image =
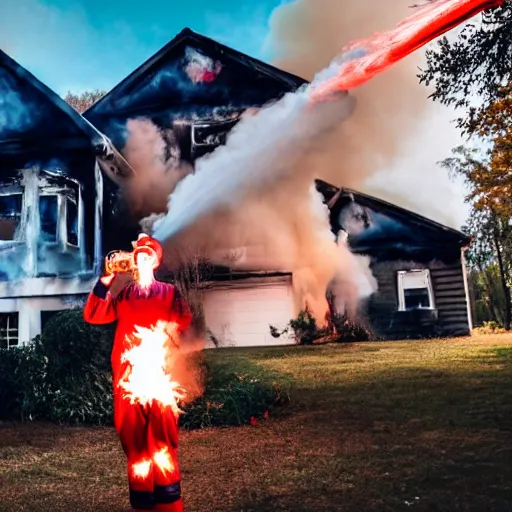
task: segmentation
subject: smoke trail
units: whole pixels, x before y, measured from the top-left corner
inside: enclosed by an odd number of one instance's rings
[[[213,263],[228,266],[234,269],[292,271],[298,310],[307,304],[318,321],[323,321],[327,309],[326,290],[342,264],[351,276],[359,274],[359,264],[345,245],[337,246],[331,231],[326,207],[314,187],[315,169],[302,164],[303,160],[322,149],[322,140],[332,129],[351,115],[354,109],[354,99],[343,93],[328,103],[320,103],[312,106],[309,100],[310,88],[305,88],[295,94],[288,94],[280,101],[262,109],[257,114],[244,117],[230,134],[226,146],[220,147],[212,154],[197,161],[195,173],[178,183],[170,198],[167,215],[156,220],[154,224],[154,236],[166,243],[167,265],[178,265],[178,261],[169,261],[172,257],[188,259],[193,255],[200,253]]]
[[[423,56],[420,51],[398,63],[383,74],[351,92],[358,102],[353,116],[334,130],[324,142],[324,151],[307,164],[315,166],[319,177],[334,184],[362,191],[407,208],[454,227],[459,228],[466,212],[462,193],[445,174],[435,169],[436,163],[451,154],[451,148],[461,143],[460,136],[454,126],[450,124],[451,111],[428,100],[429,91],[418,83],[416,75]],[[410,0],[295,0],[277,7],[270,20],[271,32],[267,43],[275,55],[274,65],[308,79],[331,62],[340,50],[351,42],[395,26],[401,20],[412,13]],[[435,172],[435,179],[424,180],[426,175],[430,177]]]

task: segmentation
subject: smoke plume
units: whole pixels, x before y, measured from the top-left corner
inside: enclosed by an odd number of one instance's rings
[[[134,169],[135,175],[125,183],[124,194],[127,201],[136,217],[145,217],[153,213],[161,213],[166,211],[169,196],[174,190],[178,182],[191,172],[192,168],[180,160],[180,150],[172,130],[166,130],[166,141],[156,126],[148,120],[142,119],[132,119],[127,122],[128,139],[122,154]]]
[[[311,104],[309,96],[311,88],[306,88],[294,94],[288,94],[282,100],[263,108],[255,115],[247,116],[230,132],[226,145],[196,162],[196,172],[178,183],[168,203],[168,213],[154,223],[154,235],[167,245],[167,264],[171,266],[200,253],[213,263],[237,269],[256,270],[291,271],[298,310],[307,304],[318,321],[323,321],[327,309],[326,290],[339,271],[347,271],[346,279],[338,279],[339,287],[350,282],[350,292],[345,295],[357,299],[357,287],[349,276],[358,275],[359,263],[345,244],[337,245],[331,231],[327,209],[314,186],[316,169],[305,163],[324,149],[324,139],[354,112],[354,100],[344,92],[328,103]],[[328,69],[322,73],[322,79],[336,70]]]
[[[357,101],[357,107],[350,119],[337,126],[324,142],[324,151],[315,155],[313,163],[319,176],[331,183],[371,194],[457,228],[463,219],[463,195],[436,166],[436,162],[450,155],[451,148],[460,143],[460,136],[449,121],[451,113],[428,99],[429,90],[418,83],[417,73],[422,61],[422,52],[418,51],[368,83],[350,92]],[[297,0],[280,5],[274,12],[270,21],[271,32],[267,43],[275,56],[274,65],[308,79],[327,66],[346,44],[393,27],[412,12],[410,0]]]

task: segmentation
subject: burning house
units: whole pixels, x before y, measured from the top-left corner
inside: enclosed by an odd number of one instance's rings
[[[185,29],[160,51],[132,73],[85,113],[84,117],[110,138],[120,150],[127,141],[127,122],[132,119],[149,119],[159,128],[170,152],[192,167],[195,161],[225,142],[228,133],[238,122],[242,114],[276,100],[306,84],[305,80],[249,57],[207,38]],[[383,337],[421,337],[435,334],[464,335],[471,331],[471,320],[462,249],[470,242],[464,235],[410,212],[356,192],[341,190],[319,181],[317,186],[330,208],[332,232],[339,237],[346,237],[352,252],[371,257],[371,267],[380,288],[365,305],[367,315],[376,332]],[[283,328],[295,314],[291,274],[276,272],[234,272],[227,268],[216,267],[202,284],[206,325],[222,343],[240,345],[267,345],[284,342],[270,336],[269,324]],[[116,188],[110,183],[105,183],[112,207],[105,210],[104,238],[120,247],[133,238],[136,227],[132,226],[121,232],[117,226],[126,225],[115,211]]]
[[[0,347],[9,347],[27,343],[40,333],[45,322],[56,312],[71,307],[90,291],[103,255],[101,233],[103,202],[101,164],[107,173],[126,173],[126,163],[115,151],[108,140],[58,96],[7,55],[0,50]]]

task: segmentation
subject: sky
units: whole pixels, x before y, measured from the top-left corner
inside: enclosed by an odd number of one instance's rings
[[[273,9],[280,4],[280,0],[195,0],[191,2],[178,2],[174,0],[146,0],[142,2],[113,0],[0,0],[0,47],[47,85],[61,95],[65,95],[68,91],[78,92],[94,89],[108,90],[155,53],[185,27],[217,40],[257,58],[269,60],[270,56],[265,50],[265,41],[268,30],[268,21]]]

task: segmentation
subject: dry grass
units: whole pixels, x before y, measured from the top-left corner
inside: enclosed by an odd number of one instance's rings
[[[285,415],[257,427],[200,431],[182,434],[181,455],[185,501],[188,512],[332,511],[379,512],[408,510],[423,511],[512,511],[512,335],[497,335],[466,339],[362,344],[282,349],[222,350],[209,354],[218,363],[242,368],[248,361],[284,375],[290,383],[293,402]],[[40,425],[10,425],[0,428],[0,511],[118,511],[127,505],[124,458],[112,429],[77,429]]]

